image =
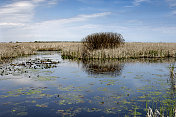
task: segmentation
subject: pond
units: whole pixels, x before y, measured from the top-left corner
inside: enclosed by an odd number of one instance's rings
[[[104,61],[96,60],[83,61],[63,60],[59,52],[49,52],[40,52],[36,55],[18,58],[8,63],[0,65],[0,116],[3,117],[9,117],[11,116],[16,117],[21,116],[28,117],[37,116],[48,117],[71,116],[96,117],[102,116],[105,117],[142,116],[146,116],[148,108],[157,109],[166,115],[173,116],[174,111],[176,104],[176,95],[175,79],[171,77],[169,68],[170,64],[174,63],[175,59],[155,60],[150,59],[130,60],[125,60],[121,61],[113,60]]]

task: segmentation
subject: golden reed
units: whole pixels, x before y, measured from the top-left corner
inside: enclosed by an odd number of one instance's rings
[[[34,43],[30,42],[32,43],[0,43],[0,60],[9,59],[25,55],[29,55],[34,54],[38,51],[62,51],[62,56],[63,58],[76,59],[114,59],[135,58],[161,58],[172,57],[176,57],[176,43],[139,43],[135,42],[131,43],[127,42],[124,45],[114,49],[100,49],[91,51],[89,50],[84,50],[82,46],[82,43],[78,42],[66,42],[46,43]]]
[[[84,59],[82,58],[89,59],[118,59],[135,58],[161,58],[172,57],[176,57],[176,43],[140,43],[135,42],[131,43],[126,43],[123,45],[117,48],[113,49],[105,49],[93,50],[93,51],[81,49],[83,45],[79,44],[73,48],[69,49],[70,48],[66,48],[61,51],[63,51],[62,56],[63,54],[63,58],[73,58]]]

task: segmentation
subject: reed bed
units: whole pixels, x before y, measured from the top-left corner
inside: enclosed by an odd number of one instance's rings
[[[7,43],[0,43],[0,60],[3,60],[18,57],[16,56],[21,56],[25,55],[34,54],[34,49],[29,46],[26,45],[28,44],[21,44]]]
[[[62,50],[60,49],[65,47],[63,46],[73,45],[69,43],[0,43],[0,62],[3,62],[10,59],[21,56],[27,55],[31,55],[36,53],[36,51],[55,51]]]
[[[5,60],[21,56],[35,54],[37,50],[38,51],[60,51],[62,52],[62,56],[63,58],[72,59],[115,59],[134,58],[158,58],[175,57],[176,59],[176,43],[125,43],[124,45],[114,49],[100,49],[91,51],[89,50],[84,50],[81,42],[67,42],[47,43],[34,43],[30,42],[32,43],[0,43],[0,60],[1,62]]]
[[[124,45],[114,49],[102,49],[90,51],[91,50],[84,50],[84,52],[82,48],[81,45],[75,46],[77,48],[72,48],[68,50],[64,49],[63,50],[64,52],[62,53],[63,57],[63,58],[67,58],[84,59],[118,59],[135,58],[165,58],[172,57],[176,58],[176,43],[139,43],[136,42],[132,43],[125,43]]]

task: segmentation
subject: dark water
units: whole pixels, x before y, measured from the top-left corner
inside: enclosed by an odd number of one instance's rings
[[[172,116],[176,105],[175,100],[176,89],[175,84],[175,79],[171,77],[169,65],[176,60],[142,60],[118,61],[114,60],[108,61],[100,61],[96,60],[92,61],[76,61],[62,60],[60,54],[57,52],[41,52],[37,55],[29,56],[16,59],[10,63],[1,65],[0,70],[0,117],[15,117],[19,116],[32,117],[39,117],[37,116],[46,117],[73,116],[82,117],[111,117],[146,116],[147,110],[150,106],[153,110],[157,109],[166,115]]]

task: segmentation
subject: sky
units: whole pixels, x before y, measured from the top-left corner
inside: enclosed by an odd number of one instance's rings
[[[122,34],[126,42],[176,42],[176,0],[0,0],[0,42],[15,42],[17,41],[22,42],[45,41],[81,41],[85,37],[90,34],[100,32],[111,32],[118,33]]]

